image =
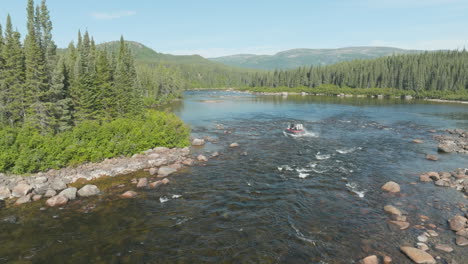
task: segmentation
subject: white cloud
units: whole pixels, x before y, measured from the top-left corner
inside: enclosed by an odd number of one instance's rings
[[[118,18],[133,16],[137,14],[137,12],[135,11],[118,11],[116,12],[97,12],[91,13],[91,15],[94,19],[103,20],[119,19]]]
[[[466,47],[468,48],[468,39],[447,39],[443,40],[425,40],[412,42],[392,41],[375,40],[370,43],[371,46],[379,46],[394,47],[406,49],[429,50],[447,50],[462,49]]]

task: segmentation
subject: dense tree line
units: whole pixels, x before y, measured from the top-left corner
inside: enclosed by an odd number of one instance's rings
[[[307,87],[312,88],[327,84],[336,85],[340,87],[363,88],[391,88],[416,92],[421,91],[436,91],[452,93],[466,92],[468,88],[468,51],[449,51],[427,52],[422,54],[402,55],[397,55],[370,60],[358,60],[327,66],[302,67],[294,70],[277,70],[273,72],[250,74],[250,80],[240,84],[251,87]]]

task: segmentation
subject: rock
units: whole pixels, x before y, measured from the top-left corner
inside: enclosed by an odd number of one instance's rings
[[[407,217],[402,215],[393,215],[392,219],[396,220],[394,221],[407,222]]]
[[[390,181],[389,181],[380,188],[383,190],[389,192],[395,193],[400,192],[400,186],[396,182]]]
[[[440,178],[444,179],[447,178],[451,178],[451,173],[447,172],[440,172],[439,174]]]
[[[54,190],[49,190],[51,189],[47,190],[45,194],[44,193],[44,197],[52,197],[56,195],[56,191]]]
[[[27,195],[20,197],[15,203],[15,205],[20,205],[25,203],[29,203],[31,200],[31,198],[32,194],[27,194]]]
[[[439,235],[436,231],[432,230],[427,230],[427,233],[432,237],[437,237]]]
[[[128,191],[124,193],[121,195],[121,197],[126,198],[133,198],[138,195],[137,194],[137,193],[133,191]]]
[[[391,264],[392,262],[392,258],[388,256],[384,256],[383,261],[384,264]]]
[[[468,238],[468,228],[464,229],[463,229],[456,232],[456,235],[461,236],[467,238]]]
[[[456,143],[452,141],[446,141],[444,142],[439,144],[438,147],[438,151],[444,153],[449,153],[456,152],[458,147]]]
[[[137,184],[137,188],[144,188],[148,187],[148,182],[147,178],[140,178]]]
[[[436,155],[428,154],[427,156],[426,154],[426,159],[432,161],[436,161],[438,160],[438,156]]]
[[[151,176],[156,175],[158,171],[158,169],[156,168],[150,168],[149,173]]]
[[[384,207],[384,211],[391,214],[396,215],[402,215],[401,211],[395,207],[391,205],[387,205]]]
[[[156,159],[160,158],[160,155],[156,153],[153,153],[147,156],[149,157],[147,158],[152,159]]]
[[[371,256],[369,256],[365,258],[360,261],[360,264],[379,264],[379,260],[378,260],[377,256],[373,255]]]
[[[457,236],[456,239],[456,244],[459,246],[467,246],[468,244],[468,239],[464,237],[460,236]]]
[[[417,243],[416,243],[418,247],[418,249],[425,251],[429,250],[429,247],[424,243],[419,242]]]
[[[162,180],[162,183],[165,185],[169,183],[170,182],[169,179],[166,178]]]
[[[430,172],[426,173],[432,180],[436,181],[440,179],[440,177],[439,173],[435,172]]]
[[[449,220],[450,229],[457,232],[458,231],[464,229],[466,222],[467,224],[467,220],[465,217],[458,215],[457,215]]]
[[[158,173],[158,177],[166,177],[175,172],[176,172],[176,169],[169,167],[161,167],[160,169],[159,167]]]
[[[88,197],[98,195],[100,192],[99,188],[95,185],[85,185],[78,191],[78,195],[81,197]]]
[[[12,215],[10,216],[4,217],[2,220],[2,222],[12,224],[16,224],[18,222],[18,218],[16,216]]]
[[[66,184],[60,179],[55,179],[51,184],[51,188],[54,190],[59,191],[67,188]]]
[[[416,263],[421,264],[436,264],[436,262],[434,258],[429,254],[419,249],[418,249],[411,247],[400,247],[400,250],[404,253],[412,260]]]
[[[453,248],[448,245],[442,244],[437,244],[435,247],[435,249],[450,253],[451,252],[453,251]]]
[[[240,146],[239,145],[238,143],[233,143],[232,144],[231,143],[229,147],[231,148],[235,148]]]
[[[73,187],[70,187],[60,192],[58,196],[63,196],[69,200],[72,200],[76,199],[77,188]]]
[[[390,223],[391,223],[398,226],[401,229],[399,230],[404,230],[408,228],[411,225],[407,222],[401,221],[390,221]]]
[[[421,140],[419,139],[415,139],[411,141],[414,143],[419,144],[425,143]]]
[[[205,156],[200,154],[199,156],[198,154],[197,160],[201,162],[207,162],[208,160],[209,159]]]
[[[50,198],[46,201],[46,205],[50,207],[60,206],[64,205],[68,202],[68,198],[62,195],[57,195],[55,196]]]
[[[219,152],[215,152],[211,154],[211,156],[212,158],[217,157],[219,156]]]
[[[428,237],[424,235],[421,235],[417,237],[417,239],[419,242],[423,242],[424,243],[428,241]]]
[[[188,158],[184,160],[183,159],[182,164],[188,166],[192,166],[194,164],[194,160],[190,158]]]
[[[159,153],[164,153],[170,150],[168,149],[170,148],[164,147],[157,147],[153,149],[154,152]]]
[[[446,187],[450,186],[450,183],[444,180],[445,179],[441,179],[436,181],[435,182],[434,184],[438,186]]]
[[[37,194],[37,195],[32,196],[32,200],[34,201],[38,201],[38,200],[42,199],[42,195]]]
[[[421,176],[420,174],[420,178],[419,176],[421,182],[430,182],[434,181],[429,177],[430,176],[426,174],[422,174]]]
[[[154,189],[160,186],[161,185],[163,185],[163,182],[161,181],[155,181],[157,182],[153,182],[149,184],[149,187],[152,189]]]
[[[193,138],[192,145],[195,146],[201,146],[205,144],[205,140],[204,139],[200,139],[196,138],[194,140]]]
[[[12,196],[17,197],[22,197],[27,195],[32,189],[33,188],[29,185],[24,183],[20,183],[14,187],[12,192]]]
[[[11,196],[11,192],[9,188],[6,186],[0,186],[0,200],[3,200],[9,198]]]

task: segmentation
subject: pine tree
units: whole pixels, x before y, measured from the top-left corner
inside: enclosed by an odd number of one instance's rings
[[[39,18],[42,35],[41,39],[42,47],[42,51],[44,55],[44,58],[48,68],[50,74],[54,69],[55,64],[56,60],[56,50],[57,48],[52,38],[52,31],[53,27],[51,22],[50,17],[49,11],[46,4],[46,0],[42,0],[40,8],[40,13]]]
[[[53,121],[52,127],[55,132],[59,132],[67,130],[71,128],[73,124],[73,120],[72,111],[73,103],[71,98],[69,92],[70,83],[69,83],[67,71],[63,57],[61,57],[57,63],[53,73],[52,78],[51,87],[49,91],[49,99],[50,97],[49,110],[53,116]]]

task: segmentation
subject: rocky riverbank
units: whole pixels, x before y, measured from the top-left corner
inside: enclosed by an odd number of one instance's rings
[[[435,140],[439,143],[438,148],[439,152],[446,153],[461,153],[468,154],[468,132],[460,129],[449,129],[445,131],[449,134],[443,135],[438,135],[434,136]]]
[[[79,197],[87,197],[99,194],[100,190],[94,185],[86,185],[79,189],[73,187],[74,183],[79,182],[86,182],[98,179],[104,177],[113,177],[124,175],[143,170],[147,170],[151,176],[162,178],[166,177],[186,166],[190,166],[195,162],[190,156],[190,148],[178,148],[170,149],[163,147],[158,147],[144,152],[128,158],[126,157],[107,159],[99,163],[89,163],[81,165],[75,168],[66,168],[58,170],[52,170],[27,176],[0,174],[0,200],[7,200],[11,201],[15,199],[14,204],[19,205],[47,198],[46,205],[51,207],[65,205],[69,200],[73,200]],[[152,184],[156,187],[162,184],[168,184],[167,180]]]

